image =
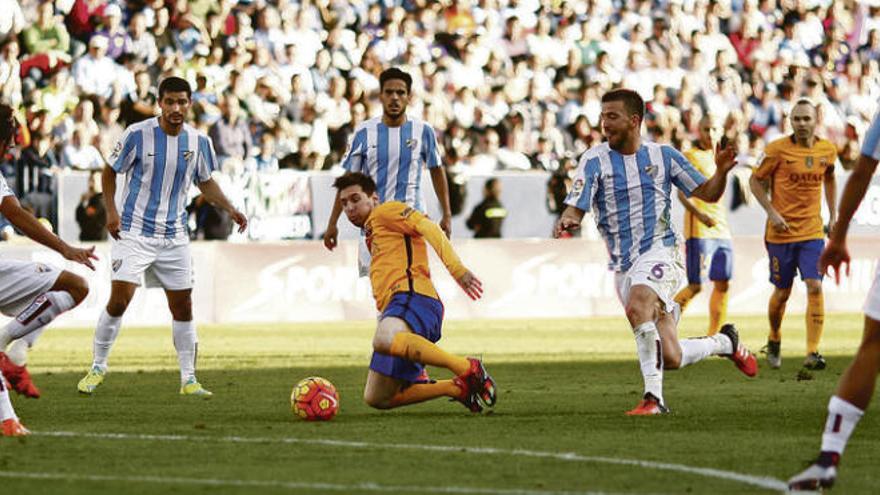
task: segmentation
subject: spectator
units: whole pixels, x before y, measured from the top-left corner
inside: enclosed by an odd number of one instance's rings
[[[108,38],[101,36],[94,36],[89,42],[88,53],[74,64],[73,71],[75,82],[84,95],[95,95],[106,100],[112,96],[118,70],[118,65],[107,55],[108,45]]]
[[[276,138],[269,132],[264,132],[260,139],[260,151],[255,160],[256,164],[256,170],[259,172],[273,172],[279,170],[279,162],[276,153]]]
[[[37,22],[24,30],[22,34],[25,50],[30,56],[22,62],[22,73],[30,75],[34,80],[38,81],[61,65],[69,63],[71,59],[67,52],[70,46],[70,38],[64,25],[56,20],[54,13],[54,2],[50,0],[44,0],[39,4]]]
[[[5,41],[0,42],[0,102],[8,104],[15,108],[19,106],[23,101],[22,88],[22,82],[20,77],[19,46],[17,41],[13,36]]]
[[[218,158],[221,163],[226,159],[233,158],[243,161],[249,156],[253,145],[250,131],[242,114],[238,99],[235,95],[227,94],[220,104],[221,118],[211,127],[210,136],[213,141]]]
[[[61,162],[62,167],[80,170],[97,170],[104,167],[105,162],[98,149],[93,146],[88,136],[88,131],[83,127],[76,127],[73,133],[73,137],[72,141],[63,147]]]
[[[79,203],[76,209],[76,220],[80,228],[79,241],[103,241],[107,240],[106,219],[106,213],[101,186],[101,178],[100,171],[94,170],[89,174],[88,183],[88,190],[82,195]]]
[[[145,70],[140,70],[135,76],[135,90],[127,94],[121,101],[121,116],[124,123],[125,127],[158,115],[159,111],[158,104],[158,94],[151,81],[149,73]],[[196,94],[193,94],[193,101],[196,102]]]
[[[490,178],[485,183],[483,192],[484,198],[473,210],[466,223],[467,227],[474,232],[474,238],[502,238],[502,225],[508,213],[500,201],[501,191],[501,184],[499,180],[495,178]]]
[[[0,44],[9,39],[14,38],[23,30],[26,25],[26,19],[22,10],[17,0],[0,0]]]

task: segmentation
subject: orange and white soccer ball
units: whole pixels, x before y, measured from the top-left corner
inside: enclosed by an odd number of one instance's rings
[[[302,380],[294,386],[291,396],[291,407],[294,414],[303,419],[310,421],[324,421],[332,419],[338,413],[339,403],[339,395],[334,385],[329,381],[320,377],[309,377]]]

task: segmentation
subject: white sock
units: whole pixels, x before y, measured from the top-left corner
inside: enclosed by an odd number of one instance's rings
[[[107,363],[110,351],[118,335],[121,326],[122,316],[116,317],[110,316],[105,307],[102,311],[97,324],[93,344],[93,367],[97,367],[106,372],[107,367]]]
[[[195,378],[195,371],[197,355],[198,343],[196,328],[193,321],[181,321],[173,320],[172,325],[174,345],[178,355],[180,369],[181,383],[184,384],[191,378]]]
[[[732,354],[732,344],[730,338],[720,333],[715,335],[696,338],[683,339],[679,341],[682,352],[679,369],[691,364],[698,362],[712,355],[721,355]]]
[[[864,411],[836,396],[832,396],[828,405],[828,415],[822,439],[822,446],[821,451],[828,451],[842,454],[846,446],[846,444],[851,434],[864,413]]]
[[[0,349],[4,349],[14,340],[24,337],[49,323],[62,313],[74,307],[75,302],[71,295],[65,291],[52,291],[39,296],[13,320],[8,323],[0,333]]]
[[[0,421],[4,421],[8,419],[17,419],[17,417],[12,406],[6,386],[5,378],[3,376],[1,371],[0,374]]]
[[[6,351],[6,355],[12,363],[18,366],[22,366],[26,364],[29,345],[25,339],[18,339],[12,342],[12,343]],[[29,336],[42,330],[42,328],[36,332],[32,332]]]
[[[645,393],[651,393],[663,404],[662,388],[663,374],[663,363],[661,342],[658,331],[654,322],[646,322],[633,329],[641,371],[644,379]]]

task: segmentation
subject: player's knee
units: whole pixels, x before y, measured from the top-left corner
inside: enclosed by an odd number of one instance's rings
[[[64,290],[68,292],[74,300],[76,306],[78,305],[88,296],[89,288],[88,284],[84,278],[74,274],[69,274],[69,276]]]
[[[783,303],[787,302],[789,298],[791,293],[791,288],[787,289],[777,289],[773,291],[772,297],[775,301],[779,303]]]
[[[170,311],[174,320],[179,321],[190,321],[193,319],[192,314],[192,307],[191,302],[180,302],[169,306]]]
[[[389,354],[391,347],[391,340],[388,336],[381,332],[377,332],[373,339],[372,345],[374,351],[384,354]]]
[[[699,294],[702,290],[702,285],[700,284],[689,284],[688,288],[694,296],[695,295]]]
[[[665,370],[673,370],[681,368],[681,357],[680,353],[675,355],[664,355],[663,366]]]
[[[714,284],[714,289],[719,292],[724,293],[728,292],[729,288],[729,281],[723,280],[719,281],[715,281]]]
[[[363,399],[366,404],[371,407],[377,409],[390,409],[392,406],[390,398],[383,396],[385,395],[378,394],[373,391],[365,389]]]
[[[813,279],[808,279],[806,282],[807,293],[810,295],[817,295],[822,293],[822,288],[821,281]]]
[[[126,298],[120,297],[111,297],[106,306],[106,310],[109,315],[113,317],[118,317],[123,315],[126,310],[128,305],[130,301]]]
[[[635,325],[654,320],[655,308],[651,301],[647,300],[644,298],[636,297],[629,300],[626,306],[626,315],[631,324]]]

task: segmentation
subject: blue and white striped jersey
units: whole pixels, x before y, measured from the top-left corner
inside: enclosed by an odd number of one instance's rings
[[[125,186],[118,207],[121,213],[121,230],[147,237],[179,238],[187,236],[186,204],[190,184],[206,182],[211,178],[211,172],[216,168],[216,156],[210,138],[186,123],[178,136],[169,136],[160,127],[158,118],[151,118],[127,127],[111,158],[111,166],[119,174],[126,173]]]
[[[421,177],[424,166],[435,168],[441,165],[435,132],[432,127],[423,121],[410,118],[400,127],[388,127],[377,117],[364,122],[356,128],[348,151],[343,158],[342,165],[348,172],[361,172],[373,178],[377,185],[377,192],[380,202],[395,200],[403,202],[422,212],[426,210],[421,188]]]
[[[871,124],[864,140],[861,151],[861,154],[872,158],[876,160],[880,160],[880,111],[878,111]]]
[[[688,196],[706,180],[679,151],[667,145],[644,142],[634,155],[625,155],[612,150],[606,142],[587,150],[580,160],[571,190],[565,203],[586,212],[592,212],[599,231],[605,239],[610,256],[609,269],[626,272],[637,257],[658,244],[674,246],[678,239],[671,220],[671,188],[673,184]]]

